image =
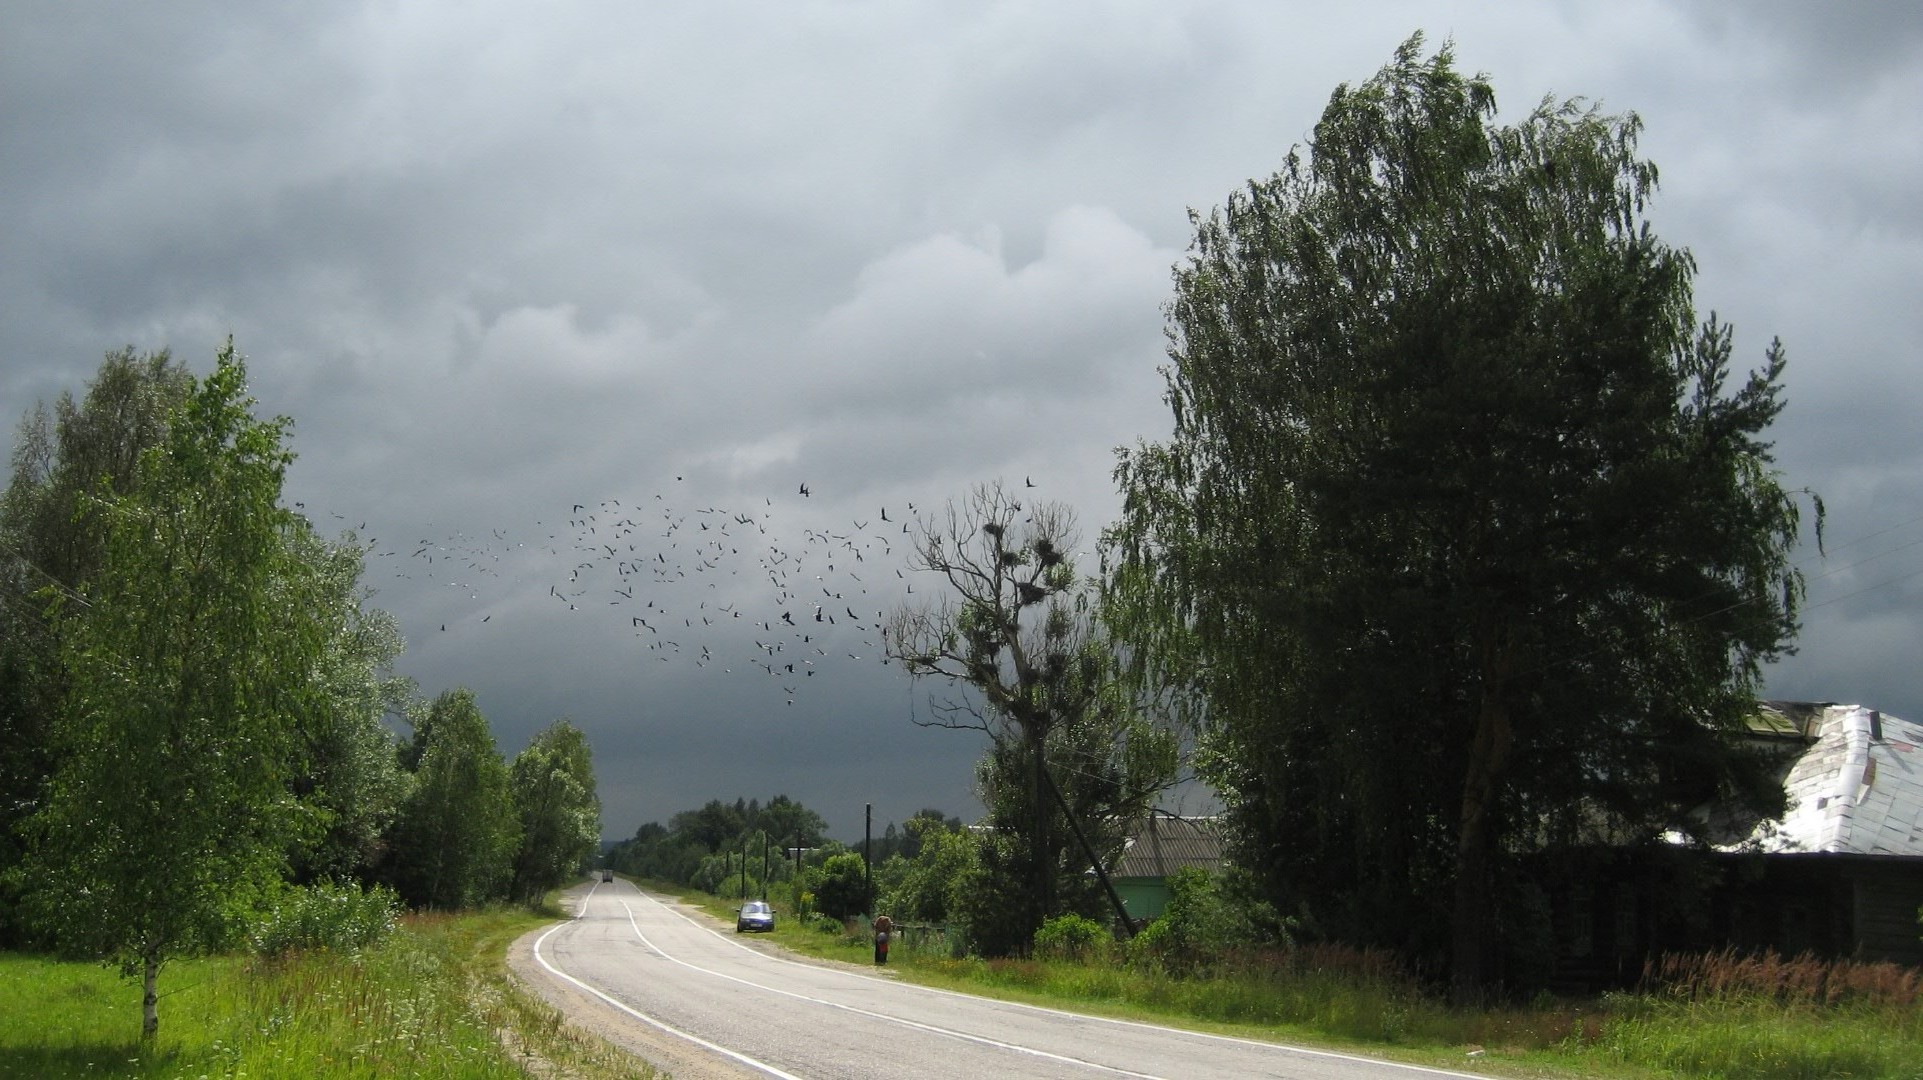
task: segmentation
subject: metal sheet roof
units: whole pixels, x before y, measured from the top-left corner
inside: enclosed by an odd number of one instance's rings
[[[1123,878],[1164,878],[1183,868],[1198,867],[1213,874],[1220,869],[1223,847],[1214,818],[1184,818],[1150,815],[1137,826],[1125,842],[1124,850],[1110,870],[1111,876]]]
[[[1812,852],[1923,857],[1923,726],[1858,705],[1825,705],[1811,715],[1806,729],[1813,740],[1790,767],[1784,783],[1789,806],[1781,820],[1759,824],[1746,846],[1770,852]]]

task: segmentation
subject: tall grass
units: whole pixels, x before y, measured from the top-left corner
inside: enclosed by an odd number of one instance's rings
[[[1068,1008],[1177,1024],[1196,1023],[1250,1036],[1320,1042],[1451,1067],[1543,1076],[1784,1080],[1869,1077],[1923,1080],[1923,972],[1895,965],[1728,953],[1666,957],[1650,965],[1639,991],[1579,999],[1544,997],[1525,1004],[1478,1009],[1454,1009],[1407,975],[1388,953],[1306,943],[1292,950],[1233,951],[1200,968],[1178,971],[1127,962],[1124,949],[1101,949],[1029,960],[954,959],[945,948],[894,949],[889,962],[893,973],[923,982]],[[870,955],[867,934],[816,933],[785,920],[774,936],[790,949],[866,965]],[[683,894],[723,919],[731,918],[732,903]]]
[[[0,954],[0,1076],[65,1077],[393,1077],[507,1078],[526,1076],[519,1062],[531,1052],[574,1076],[652,1075],[631,1059],[565,1029],[555,1011],[513,989],[499,967],[507,941],[544,921],[525,912],[503,911],[455,916],[410,917],[383,945],[358,953],[294,952],[271,958],[233,956],[178,962],[162,970],[161,1032],[150,1046],[139,1042],[138,986],[99,966]]]
[[[1541,998],[1526,1004],[1477,1009],[1453,1008],[1406,975],[1388,954],[1324,945],[1306,945],[1292,950],[1232,952],[1204,968],[1180,972],[1125,962],[1119,950],[1027,960],[953,959],[938,950],[896,952],[890,966],[921,981],[1066,1007],[1176,1023],[1199,1023],[1252,1036],[1316,1041],[1465,1069],[1501,1062],[1534,1075],[1808,1080],[1856,1077],[1923,1078],[1923,973],[1899,966],[1757,956],[1668,957],[1652,965],[1640,991],[1588,999]],[[865,943],[820,935],[796,935],[791,944],[826,955],[859,960]]]
[[[1681,1075],[1792,1080],[1853,1077],[1923,1077],[1923,972],[1893,964],[1821,959],[1808,955],[1786,958],[1771,952],[1749,955],[1728,951],[1717,954],[1662,957],[1646,965],[1641,993],[1610,997],[1610,1020],[1591,1045],[1578,1051],[1589,1059],[1650,1065]]]

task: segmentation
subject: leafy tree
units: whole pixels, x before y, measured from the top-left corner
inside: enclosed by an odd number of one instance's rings
[[[904,870],[888,891],[886,905],[897,919],[942,924],[959,918],[961,889],[976,867],[975,845],[971,834],[958,824],[949,828],[939,816],[929,817],[924,812],[908,819],[907,832],[916,842],[916,854],[905,858]]]
[[[814,890],[816,908],[824,914],[842,920],[852,919],[866,912],[870,902],[865,862],[858,853],[845,852],[828,857],[821,866],[820,879]]]
[[[1120,840],[1109,825],[1140,810],[1175,775],[1174,739],[1147,722],[1111,678],[1111,656],[1098,628],[1092,591],[1077,579],[1072,554],[1079,540],[1071,511],[1057,503],[1024,506],[997,485],[982,485],[941,521],[922,520],[912,567],[943,576],[950,590],[931,603],[898,608],[887,626],[887,653],[914,676],[938,678],[971,691],[971,697],[936,704],[930,726],[980,730],[991,740],[979,774],[992,826],[1013,843],[985,858],[982,867],[1018,878],[1010,907],[1018,921],[1013,934],[992,936],[996,946],[1022,950],[1044,919],[1063,910],[1064,892],[1077,890],[1092,859],[1073,838],[1076,828],[1110,846]]]
[[[67,691],[55,733],[58,767],[35,825],[39,912],[67,947],[111,960],[143,981],[142,1036],[151,1039],[158,1027],[156,978],[164,961],[230,942],[250,903],[278,886],[288,849],[309,822],[288,788],[301,719],[313,711],[312,679],[327,637],[317,619],[313,576],[288,541],[299,520],[276,505],[290,453],[281,446],[288,420],[254,420],[242,361],[228,342],[212,372],[175,412],[163,444],[142,454],[132,492],[116,496],[104,485],[94,507],[104,523],[102,558],[85,597],[62,595],[59,631]]]
[[[511,790],[520,825],[520,841],[514,864],[510,898],[522,902],[535,902],[548,889],[564,883],[584,866],[600,844],[601,821],[590,750],[585,735],[565,720],[558,720],[536,736],[511,764]]]
[[[69,393],[60,395],[51,409],[39,404],[22,419],[11,462],[11,478],[0,504],[0,878],[13,884],[0,884],[0,943],[19,942],[21,927],[14,914],[18,874],[4,874],[24,857],[19,828],[40,804],[55,764],[51,731],[67,689],[56,634],[47,609],[50,596],[85,592],[104,557],[106,534],[99,516],[80,513],[100,493],[129,494],[138,482],[140,456],[165,438],[168,417],[193,388],[193,377],[166,352],[138,355],[129,348],[107,354],[78,404]]]
[[[1779,484],[1763,434],[1779,411],[1783,350],[1772,344],[1761,370],[1731,385],[1729,330],[1693,314],[1691,256],[1661,243],[1641,218],[1657,170],[1637,155],[1638,118],[1547,100],[1513,126],[1497,126],[1490,83],[1458,74],[1447,47],[1425,60],[1416,36],[1368,83],[1335,91],[1303,155],[1201,218],[1169,310],[1171,440],[1123,454],[1116,473],[1126,500],[1114,584],[1121,624],[1146,677],[1185,688],[1206,722],[1204,763],[1235,823],[1241,860],[1259,872],[1281,911],[1306,909],[1323,930],[1444,960],[1459,998],[1479,993],[1508,865],[1518,853],[1595,834],[1648,837],[1689,823],[1687,809],[1712,795],[1766,790],[1727,736],[1752,706],[1759,670],[1793,635],[1802,581],[1787,561],[1799,521],[1797,500]]]
[[[710,855],[729,846],[747,826],[745,804],[739,799],[733,807],[717,799],[709,802],[699,809],[679,813],[670,819],[669,828],[671,832],[699,845]]]
[[[385,876],[404,901],[415,907],[458,911],[503,896],[509,883],[518,826],[511,801],[509,773],[471,690],[463,688],[440,693],[418,725],[429,733],[421,749],[415,781],[392,830]]]
[[[610,865],[634,877],[684,884],[690,883],[707,851],[698,844],[690,841],[657,822],[648,822],[639,827],[634,836],[618,844],[609,856]]]
[[[904,857],[912,860],[920,856],[926,837],[937,831],[951,831],[963,829],[961,818],[951,816],[936,808],[923,808],[910,817],[903,825],[900,852]]]
[[[819,813],[783,794],[778,794],[744,822],[743,832],[754,831],[764,833],[779,847],[818,847],[822,844],[826,829],[826,822]]]
[[[379,861],[383,839],[407,791],[408,779],[397,759],[395,741],[383,720],[390,713],[402,713],[413,694],[413,682],[390,672],[404,645],[396,623],[389,613],[365,606],[363,548],[348,541],[328,543],[303,527],[292,535],[296,557],[315,574],[315,609],[310,614],[330,630],[314,674],[318,699],[315,713],[304,727],[294,788],[324,825],[320,837],[293,853],[292,874],[299,883],[368,878]]]

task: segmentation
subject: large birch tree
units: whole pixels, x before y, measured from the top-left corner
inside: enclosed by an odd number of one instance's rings
[[[278,505],[284,471],[293,456],[282,444],[288,420],[255,420],[242,361],[229,342],[171,419],[164,442],[140,456],[139,482],[122,495],[103,488],[92,509],[103,522],[104,550],[86,593],[65,595],[58,620],[67,694],[55,730],[57,769],[35,824],[32,864],[43,918],[68,948],[107,959],[143,981],[142,1034],[150,1040],[158,1029],[156,977],[167,959],[222,947],[233,939],[254,901],[279,883],[289,850],[311,823],[290,789],[302,722],[315,705],[312,675],[328,636],[315,618],[314,579],[289,540],[305,523]]]

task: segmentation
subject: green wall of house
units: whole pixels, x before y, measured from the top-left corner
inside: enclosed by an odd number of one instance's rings
[[[1131,917],[1137,919],[1150,919],[1159,916],[1165,908],[1171,895],[1165,880],[1160,878],[1113,878],[1112,882]]]

